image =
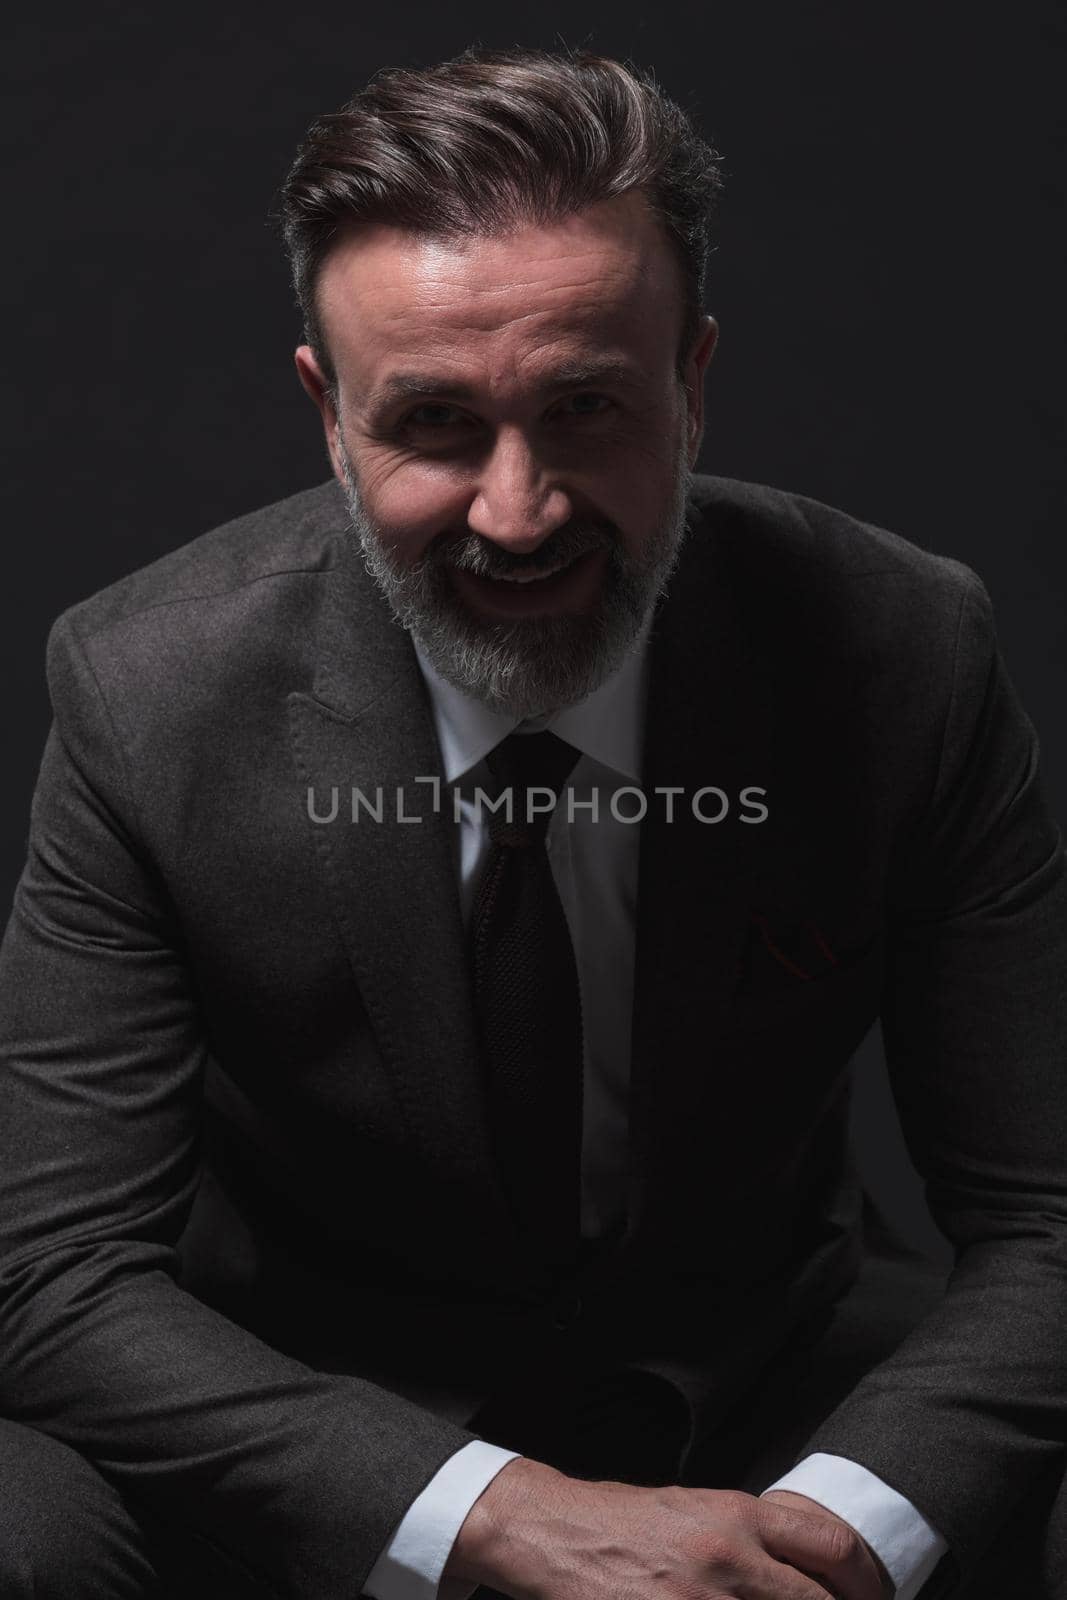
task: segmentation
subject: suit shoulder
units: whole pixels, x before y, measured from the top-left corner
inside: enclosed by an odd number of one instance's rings
[[[66,728],[100,695],[128,727],[166,725],[194,730],[220,714],[220,708],[244,707],[245,715],[273,687],[311,681],[315,619],[323,602],[325,582],[342,561],[343,537],[349,524],[343,495],[332,480],[222,524],[63,610],[51,625],[45,650],[45,676],[54,713]]]
[[[347,525],[344,498],[333,479],[234,518],[209,530],[67,607],[53,623],[53,633],[68,628],[85,640],[151,610],[213,600],[270,579],[327,570],[337,563],[337,538]]]
[[[703,474],[693,474],[691,497],[698,532],[743,582],[758,586],[763,604],[773,604],[776,594],[795,603],[800,593],[830,609],[835,603],[858,623],[873,624],[880,615],[889,618],[906,607],[912,631],[918,619],[917,607],[931,618],[956,616],[966,598],[980,611],[989,612],[989,597],[980,576],[962,560],[931,551],[913,540],[843,510],[798,493],[761,484]]]

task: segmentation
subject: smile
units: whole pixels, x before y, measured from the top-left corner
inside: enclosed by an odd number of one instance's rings
[[[593,604],[599,594],[608,553],[605,549],[598,549],[545,572],[516,574],[505,577],[486,577],[455,569],[451,575],[460,594],[483,612],[500,616],[514,616],[540,611],[583,611]]]
[[[520,572],[504,575],[493,575],[491,581],[500,581],[523,584],[541,582],[553,576],[574,564],[573,560],[569,562],[562,562],[550,568],[535,572]]]

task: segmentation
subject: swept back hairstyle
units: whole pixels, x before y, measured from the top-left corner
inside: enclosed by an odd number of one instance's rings
[[[662,93],[649,72],[584,50],[556,53],[519,47],[493,50],[474,45],[451,60],[422,69],[383,68],[337,112],[319,117],[309,129],[282,186],[279,216],[306,337],[336,399],[336,379],[316,306],[316,281],[332,243],[357,224],[382,222],[444,240],[475,235],[498,236],[521,226],[546,224],[628,190],[641,190],[664,229],[681,271],[683,324],[676,363],[679,378],[698,332],[702,308],[711,213],[722,182],[720,157],[699,135],[686,113]]]

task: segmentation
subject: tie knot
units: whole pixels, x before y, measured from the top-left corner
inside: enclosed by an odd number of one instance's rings
[[[510,734],[485,758],[495,781],[497,799],[505,795],[505,804],[488,814],[491,842],[520,848],[537,842],[543,837],[561,790],[579,757],[579,751],[550,731],[545,730],[535,734]],[[554,797],[553,806],[539,809],[544,797],[534,800],[538,810],[528,812],[527,791],[532,788],[550,789]],[[506,791],[511,791],[511,819],[509,824]]]

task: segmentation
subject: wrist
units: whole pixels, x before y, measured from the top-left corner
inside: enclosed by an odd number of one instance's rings
[[[498,1588],[521,1581],[523,1574],[522,1552],[526,1542],[522,1537],[521,1524],[533,1508],[544,1502],[565,1479],[563,1474],[545,1464],[518,1456],[503,1467],[473,1504],[454,1542],[443,1571],[442,1577]]]

